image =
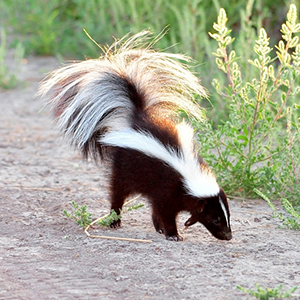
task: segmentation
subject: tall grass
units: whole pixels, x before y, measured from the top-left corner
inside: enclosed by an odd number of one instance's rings
[[[254,41],[252,33],[264,23],[267,29],[272,29],[277,26],[278,22],[284,19],[284,12],[292,0],[282,1],[274,7],[273,0],[248,0],[247,2],[240,0],[174,0],[170,1],[156,0],[151,1],[137,0],[25,0],[0,0],[0,24],[10,29],[16,40],[21,41],[25,48],[26,53],[45,55],[61,55],[66,59],[81,59],[99,56],[99,48],[89,40],[83,30],[84,28],[99,44],[111,44],[114,37],[118,38],[122,37],[129,32],[136,33],[144,29],[150,29],[156,34],[160,33],[164,28],[169,27],[169,33],[157,44],[158,48],[178,53],[183,53],[194,58],[199,63],[195,70],[200,73],[202,82],[211,92],[211,102],[222,108],[218,110],[212,109],[211,118],[216,122],[221,118],[226,117],[226,110],[221,99],[211,87],[211,79],[220,76],[210,57],[214,47],[207,33],[212,30],[212,25],[216,18],[220,8],[226,9],[229,19],[228,24],[233,29],[233,36],[239,36],[239,40],[248,39],[241,43],[240,49],[242,53],[246,42],[251,45]]]
[[[9,70],[8,65],[6,61],[8,56],[7,37],[6,30],[5,32],[4,28],[0,28],[0,88],[5,89],[10,89],[16,87],[18,83],[18,80],[16,76]],[[12,63],[10,63],[10,67],[14,67],[16,70],[20,65],[21,61],[23,57],[24,51],[22,44],[18,43],[16,47],[15,48],[14,54],[14,58]]]
[[[1,0],[0,5],[0,19],[2,24],[12,28],[26,44],[27,51],[39,54],[55,54],[59,53],[67,57],[80,58],[87,56],[98,56],[98,48],[88,41],[82,29],[85,28],[94,39],[102,44],[111,43],[112,36],[121,37],[130,31],[135,33],[148,28],[159,34],[167,25],[170,29],[170,33],[158,46],[162,48],[175,44],[174,51],[183,52],[195,58],[198,62],[203,63],[207,53],[206,49],[207,33],[211,28],[221,6],[227,11],[232,26],[237,29],[236,33],[241,28],[240,20],[246,17],[250,19],[246,12],[245,1],[237,0],[189,0],[185,1],[177,0],[169,1],[157,0],[153,1],[133,0],[47,0],[13,0]],[[283,1],[274,9],[273,0],[257,1],[248,1],[251,5],[251,21],[254,26],[264,21],[269,28],[282,19],[281,11],[287,7],[290,1]]]

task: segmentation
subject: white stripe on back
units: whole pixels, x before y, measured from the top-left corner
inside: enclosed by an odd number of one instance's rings
[[[139,151],[149,156],[162,160],[176,170],[183,178],[183,183],[188,193],[197,197],[207,197],[216,195],[219,193],[220,189],[213,174],[212,174],[210,170],[202,170],[196,157],[191,146],[192,144],[190,132],[185,135],[186,142],[182,147],[182,151],[179,155],[173,148],[164,146],[160,141],[148,133],[135,131],[135,130],[129,128],[122,130],[109,133],[104,137],[98,142],[108,145],[131,149]],[[180,139],[182,143],[183,126],[180,130]],[[187,124],[183,125],[186,129],[190,128]]]

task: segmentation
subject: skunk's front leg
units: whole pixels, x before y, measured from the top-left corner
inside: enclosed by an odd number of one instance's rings
[[[152,218],[153,222],[155,228],[158,233],[163,233],[166,237],[167,240],[174,241],[183,241],[183,239],[178,233],[176,223],[176,216],[173,212],[164,210],[162,211],[153,210],[152,214]]]
[[[183,241],[183,237],[178,234],[176,223],[176,222],[174,218],[174,222],[166,224],[165,223],[165,228],[164,233],[166,237],[167,240],[174,241]]]

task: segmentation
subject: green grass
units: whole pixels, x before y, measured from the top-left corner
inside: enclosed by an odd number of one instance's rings
[[[14,88],[17,86],[18,82],[17,77],[8,70],[8,66],[6,61],[8,48],[7,50],[7,39],[6,32],[2,27],[0,30],[0,88],[5,89],[9,89]],[[16,47],[15,52],[14,63],[14,67],[18,67],[23,56],[24,50],[21,44],[19,43]]]
[[[83,59],[87,57],[99,57],[99,48],[89,40],[83,30],[84,29],[100,44],[112,44],[113,37],[120,38],[129,32],[136,33],[145,29],[150,29],[156,34],[160,33],[165,27],[169,27],[169,33],[156,46],[161,49],[168,49],[173,52],[181,52],[194,58],[200,65],[195,69],[206,75],[201,77],[203,84],[210,90],[211,79],[217,75],[213,63],[209,57],[213,49],[213,45],[207,33],[212,30],[212,25],[221,7],[225,8],[229,17],[229,25],[234,28],[234,35],[238,36],[241,29],[246,28],[240,20],[254,29],[263,23],[269,28],[274,29],[279,20],[283,20],[282,11],[287,9],[288,5],[291,1],[283,1],[274,8],[273,0],[255,1],[248,0],[247,8],[244,1],[238,0],[189,0],[185,1],[177,0],[168,1],[158,0],[151,1],[137,0],[41,0],[1,0],[0,5],[0,24],[10,29],[15,38],[15,43],[20,40],[25,48],[27,54],[31,53],[43,55],[61,55],[67,59]],[[219,97],[213,92],[211,102],[220,101]]]
[[[274,217],[278,218],[282,223],[284,228],[296,230],[300,230],[300,207],[292,204],[290,201],[285,198],[281,199],[282,204],[284,208],[289,215],[290,216],[284,216],[283,213],[277,211],[276,207],[268,197],[258,190],[254,188],[254,192],[268,203],[268,204],[273,211],[273,213]]]

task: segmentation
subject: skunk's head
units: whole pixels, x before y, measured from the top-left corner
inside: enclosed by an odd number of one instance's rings
[[[210,232],[213,236],[219,239],[224,240],[229,240],[232,238],[232,234],[230,224],[230,214],[226,195],[221,188],[218,195],[212,197],[208,197],[203,199],[199,199],[196,205],[196,209],[191,212],[191,216],[185,223],[186,227],[190,226],[197,222],[202,223]]]

